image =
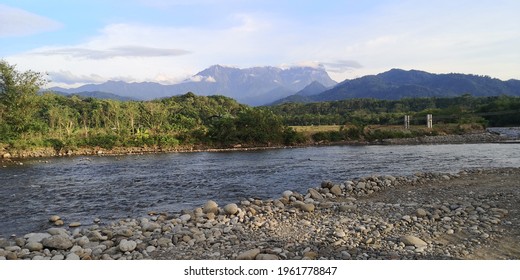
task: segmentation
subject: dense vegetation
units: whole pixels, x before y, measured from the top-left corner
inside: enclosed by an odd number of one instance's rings
[[[139,147],[143,146],[167,148],[200,145],[211,147],[229,147],[237,144],[260,146],[291,144],[297,139],[294,132],[283,124],[280,118],[266,108],[254,108],[239,104],[232,99],[222,96],[197,96],[191,93],[179,96],[144,102],[86,98],[75,96],[67,97],[51,93],[38,94],[39,89],[45,82],[40,74],[32,71],[20,72],[4,61],[0,61],[0,143],[13,149],[29,149],[33,147],[54,147],[57,151],[73,149],[81,147],[101,147],[109,149],[115,147]]]
[[[303,104],[289,103],[271,107],[250,107],[223,96],[197,96],[192,93],[150,101],[122,101],[74,96],[66,96],[50,93],[40,93],[40,87],[46,83],[41,74],[33,71],[19,72],[12,65],[0,60],[0,149],[27,150],[43,147],[53,147],[57,153],[87,147],[99,147],[109,149],[117,147],[188,148],[196,146],[223,148],[241,146],[291,145],[308,142],[358,140],[375,140],[384,138],[409,137],[437,133],[437,130],[416,129],[407,131],[369,128],[374,125],[385,126],[402,125],[404,114],[412,115],[412,125],[424,125],[426,114],[433,114],[436,126],[442,123],[451,124],[449,133],[456,133],[461,127],[470,128],[490,126],[520,126],[520,98],[507,96],[485,97],[475,97],[468,95],[451,98],[408,98],[395,101],[370,99],[352,99],[340,101]],[[327,125],[328,124],[342,125],[338,130],[307,134],[295,131],[291,126]]]
[[[444,98],[433,97],[429,98],[406,98],[399,100],[359,99],[348,99],[340,101],[309,103],[287,103],[271,107],[274,112],[282,117],[285,124],[293,126],[304,125],[320,125],[343,124],[366,125],[370,124],[385,125],[396,125],[403,124],[404,115],[411,115],[411,124],[421,125],[426,123],[426,114],[432,114],[436,123],[454,123],[459,124],[478,123],[491,126],[509,126],[520,125],[520,97],[503,96],[481,97],[474,97],[470,95],[463,95],[458,97]]]

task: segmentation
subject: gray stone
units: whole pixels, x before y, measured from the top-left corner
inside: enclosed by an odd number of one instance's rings
[[[253,260],[257,257],[256,256],[260,254],[260,249],[257,248],[255,249],[248,250],[243,252],[238,255],[237,260]]]
[[[427,246],[427,243],[421,239],[417,237],[410,235],[405,235],[407,236],[402,236],[400,237],[400,241],[404,243],[404,244],[408,246],[423,247]]]
[[[236,204],[232,203],[231,204],[227,204],[223,209],[225,213],[229,215],[233,215],[237,213],[238,211],[238,206]]]
[[[36,242],[41,243],[41,242],[43,239],[52,236],[48,233],[30,233],[23,236],[27,239],[27,243]]]
[[[129,252],[133,251],[137,247],[137,243],[136,242],[132,240],[123,239],[120,241],[119,248],[122,252]]]
[[[293,194],[293,192],[288,190],[286,191],[284,191],[282,195],[283,197],[288,198],[292,196]]]
[[[141,228],[145,231],[151,232],[157,229],[159,229],[161,228],[160,224],[159,224],[155,222],[146,222],[141,224]]]
[[[311,198],[312,198],[316,200],[322,200],[324,198],[319,192],[312,188],[311,188],[309,189],[308,190],[309,195],[310,193]]]
[[[49,218],[49,222],[53,222],[53,223],[59,220],[61,220],[61,217],[57,215],[54,215]]]
[[[87,236],[90,241],[95,242],[107,240],[107,237],[102,235],[99,231],[94,230],[87,233]]]
[[[203,207],[203,212],[207,214],[207,213],[211,213],[218,214],[218,205],[215,201],[211,200],[210,200],[206,202]]]
[[[53,236],[43,239],[42,242],[43,246],[47,248],[54,249],[59,249],[63,250],[71,248],[74,245],[68,236],[60,235],[53,235]]]
[[[279,260],[279,257],[277,255],[271,254],[259,254],[254,258],[257,260]]]
[[[43,250],[43,244],[38,242],[28,242],[25,246],[25,248],[29,249],[31,251],[39,251]]]
[[[305,212],[313,212],[315,209],[315,205],[311,203],[300,203],[299,206],[300,209]]]
[[[134,233],[133,230],[127,227],[120,227],[115,229],[114,228],[113,235],[116,236],[129,237],[133,236]],[[103,239],[103,236],[99,239],[102,240],[107,240],[105,239],[107,238]],[[89,235],[89,239],[92,240],[92,237],[91,239]],[[97,237],[97,234],[96,235]]]
[[[418,208],[416,211],[417,218],[418,217],[424,217],[428,214],[427,211],[422,208]]]
[[[66,257],[61,254],[56,254],[58,255],[54,255],[51,259],[52,260],[64,260],[65,258]]]
[[[345,232],[341,230],[338,230],[334,232],[334,235],[339,238],[342,238],[346,236],[346,233]]]
[[[334,185],[330,190],[331,193],[337,196],[341,195],[342,191],[339,185]]]
[[[178,218],[182,221],[181,222],[185,223],[191,220],[191,215],[189,214],[185,214],[183,215],[182,215]]]
[[[66,258],[65,260],[80,260],[80,258],[77,254],[73,253],[69,253]]]
[[[48,233],[52,235],[58,235],[69,236],[69,232],[66,229],[62,228],[51,228],[47,230]]]
[[[69,224],[69,227],[74,228],[72,227],[77,227],[81,226],[81,223],[79,222],[73,222]]]
[[[358,182],[355,188],[359,190],[362,190],[366,188],[366,183],[364,182]]]

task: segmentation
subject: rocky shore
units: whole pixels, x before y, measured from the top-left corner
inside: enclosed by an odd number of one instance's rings
[[[441,174],[423,173],[405,177],[375,176],[336,182],[324,182],[302,194],[287,190],[277,199],[268,200],[248,199],[232,204],[218,206],[216,202],[210,201],[198,208],[176,213],[150,213],[147,218],[125,219],[105,226],[97,225],[85,227],[75,223],[52,227],[45,232],[27,234],[23,236],[0,239],[0,259],[54,260],[127,259],[280,259],[284,260],[319,259],[520,259],[520,253],[520,167],[484,170],[468,170],[453,174]],[[60,217],[52,216],[49,223],[60,224]]]

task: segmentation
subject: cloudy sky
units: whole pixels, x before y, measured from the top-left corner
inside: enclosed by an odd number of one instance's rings
[[[438,73],[454,72],[487,75],[505,80],[513,78],[520,80],[520,1],[514,0],[446,0],[397,0],[393,1],[357,0],[332,1],[288,0],[59,0],[32,1],[26,0],[0,0],[0,58],[17,65],[19,70],[30,69],[47,73],[52,85],[72,87],[87,83],[100,83],[107,80],[150,81],[165,83],[176,83],[212,65],[218,64],[243,68],[258,66],[273,66],[286,67],[304,65],[324,67],[332,78],[338,81],[386,71],[392,68],[415,69]]]

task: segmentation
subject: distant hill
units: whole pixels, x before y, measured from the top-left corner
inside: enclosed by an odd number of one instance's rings
[[[97,91],[110,93],[134,99],[148,100],[193,92],[199,95],[223,95],[233,98],[242,103],[253,105],[263,105],[296,93],[315,81],[327,87],[331,87],[336,84],[323,68],[301,67],[296,67],[285,69],[274,67],[256,67],[243,69],[216,65],[203,70],[184,82],[172,85],[165,85],[147,82],[141,83],[128,83],[120,81],[109,81],[102,84],[89,84],[74,89],[50,88],[54,90],[68,93],[87,92],[93,92]]]
[[[446,97],[459,96],[465,94],[470,94],[474,96],[488,96],[505,95],[520,96],[520,80],[512,80],[504,81],[486,76],[471,75],[465,74],[434,74],[422,71],[413,70],[407,71],[399,69],[394,69],[377,75],[371,75],[343,82],[330,89],[314,95],[308,96],[304,98],[294,95],[275,102],[280,103],[289,102],[286,100],[301,100],[298,102],[312,102],[342,100],[352,98],[371,98],[391,100],[396,100],[407,97]]]
[[[88,97],[100,99],[109,99],[123,101],[125,101],[136,100],[129,97],[120,96],[115,94],[104,92],[97,91],[89,92],[88,91],[73,93],[68,93],[57,91],[51,91],[54,93],[61,95],[68,96],[77,95],[83,97]]]

